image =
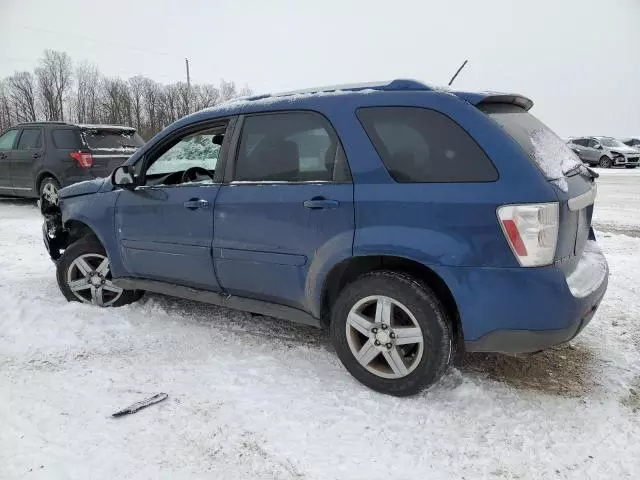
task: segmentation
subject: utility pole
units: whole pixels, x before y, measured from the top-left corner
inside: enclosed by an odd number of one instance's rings
[[[189,63],[188,58],[185,58],[186,71],[187,85],[187,113],[190,113],[190,105],[191,87],[190,80]]]

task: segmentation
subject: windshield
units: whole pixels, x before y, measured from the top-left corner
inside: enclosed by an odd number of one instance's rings
[[[582,164],[581,160],[566,144],[563,140],[538,119],[520,107],[510,104],[488,104],[478,106],[483,111],[508,133],[523,149],[536,164],[548,180],[554,180],[563,179],[566,174]]]
[[[596,139],[604,146],[609,147],[624,147],[627,146],[617,139],[604,137],[600,137]]]
[[[83,130],[85,140],[89,148],[96,149],[136,149],[144,145],[142,138],[133,130],[91,130]]]

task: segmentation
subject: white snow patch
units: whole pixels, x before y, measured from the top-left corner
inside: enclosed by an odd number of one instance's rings
[[[558,180],[555,184],[565,192],[568,188],[567,183],[564,179],[564,173],[577,166],[583,164],[577,156],[560,138],[548,129],[538,129],[531,133],[530,140],[533,146],[534,159],[547,178],[551,180]]]
[[[608,272],[607,262],[603,253],[597,242],[589,240],[586,243],[581,257],[575,269],[567,278],[567,283],[573,296],[577,298],[582,298],[587,296],[599,288],[604,280]]]

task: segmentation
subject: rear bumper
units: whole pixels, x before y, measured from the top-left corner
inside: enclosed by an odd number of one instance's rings
[[[594,242],[590,242],[592,248],[585,248],[585,252],[573,274],[567,277],[557,266],[534,268],[456,268],[437,270],[450,288],[458,307],[466,350],[471,351],[510,353],[523,353],[537,351],[572,340],[590,322],[605,294],[608,284],[608,268],[605,257]]]
[[[465,350],[476,352],[523,353],[534,352],[565,343],[576,337],[592,319],[606,291],[608,284],[608,275],[595,293],[579,303],[586,309],[584,314],[561,329],[541,330],[526,330],[504,329],[493,331],[473,341],[465,341]]]

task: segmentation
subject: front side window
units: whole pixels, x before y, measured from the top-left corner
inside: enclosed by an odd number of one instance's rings
[[[264,114],[247,117],[244,121],[235,169],[234,181],[291,182],[346,181],[348,176],[345,157],[342,153],[340,143],[337,136],[327,120],[319,114],[308,112],[288,112],[284,113]]]
[[[145,175],[147,184],[155,185],[159,184],[172,185],[197,182],[202,183],[212,183],[224,137],[226,129],[226,124],[189,134],[183,137],[153,161],[148,168]]]
[[[0,150],[12,150],[18,130],[9,130],[0,137]]]
[[[580,146],[588,146],[589,142],[587,139],[575,139],[571,142],[573,143]]]
[[[24,129],[20,137],[18,144],[18,150],[38,149],[41,148],[42,143],[41,140],[41,129]]]
[[[486,155],[465,130],[447,116],[433,110],[414,107],[368,107],[358,109],[357,115],[389,173],[396,182],[406,183],[465,182],[491,182],[497,180],[498,176],[496,169]]]

